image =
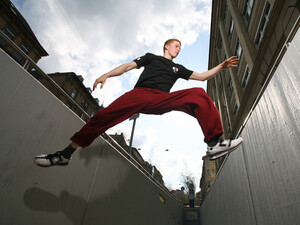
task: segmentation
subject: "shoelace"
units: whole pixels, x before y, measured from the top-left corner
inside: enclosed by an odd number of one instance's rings
[[[225,146],[223,147],[227,146],[227,144],[223,144],[223,142],[226,140],[220,139],[219,140],[219,146],[223,146],[221,147]],[[229,139],[228,146],[229,148],[231,145],[232,139]]]

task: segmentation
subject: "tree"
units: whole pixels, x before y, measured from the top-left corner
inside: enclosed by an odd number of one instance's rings
[[[186,172],[185,174],[182,174],[182,179],[185,189],[185,199],[184,203],[186,204],[189,203],[190,207],[194,207],[195,197],[195,187],[196,187],[195,183],[195,179],[196,178],[192,177],[191,173]]]

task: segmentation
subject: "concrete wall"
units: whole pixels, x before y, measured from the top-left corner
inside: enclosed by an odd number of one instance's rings
[[[286,224],[293,225],[300,224],[300,119],[300,66],[299,62],[300,56],[300,32],[298,31],[283,58],[243,131],[241,135],[245,140],[242,147],[230,154],[220,171],[210,191],[201,207],[201,225],[207,225],[278,225]]]
[[[69,144],[68,138],[85,123],[58,100],[37,81],[10,58],[0,49],[0,95],[1,101],[0,116],[1,120],[0,133],[0,224],[4,225],[35,224],[51,225],[55,224],[74,225],[84,224],[88,225],[97,224],[113,225],[124,224],[150,224],[179,225],[182,221],[182,206],[156,185],[119,153],[108,143],[100,137],[90,147],[75,153],[70,165],[66,167],[59,167],[43,168],[36,166],[33,162],[33,157],[38,154],[45,153],[50,153]],[[158,199],[161,195],[165,200],[165,205]]]

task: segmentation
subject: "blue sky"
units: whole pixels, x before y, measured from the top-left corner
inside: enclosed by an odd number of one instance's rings
[[[172,38],[179,38],[183,44],[180,54],[174,61],[183,65],[188,69],[200,72],[207,70],[208,60],[209,36],[211,9],[211,0],[118,0],[118,4],[115,4],[115,0],[101,1],[88,0],[84,1],[78,0],[12,0],[13,3],[26,19],[42,45],[50,55],[42,59],[38,64],[46,73],[61,72],[73,72],[84,77],[84,84],[88,87],[92,87],[94,80],[104,73],[123,63],[128,62],[148,52],[162,55],[162,46],[165,40]],[[196,186],[199,186],[202,168],[202,158],[205,154],[206,146],[203,142],[204,137],[196,119],[183,113],[177,112],[171,112],[162,116],[146,115],[141,115],[137,122],[133,146],[141,149],[140,154],[160,170],[167,186],[173,189],[179,188],[182,184],[182,174],[190,174],[195,177]],[[133,87],[142,70],[139,69],[109,80],[102,90],[98,89],[92,94],[102,102],[106,107],[116,98]],[[172,91],[194,87],[207,87],[205,82],[179,80],[174,86]],[[129,138],[132,126],[132,121],[126,121],[111,129],[107,133],[123,133]]]

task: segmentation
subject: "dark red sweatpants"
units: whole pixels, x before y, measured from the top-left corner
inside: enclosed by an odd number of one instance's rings
[[[106,131],[106,130],[138,113],[151,114],[156,114],[160,115],[174,110],[184,112],[196,118],[201,126],[205,138],[204,141],[207,142],[218,135],[223,134],[223,130],[218,110],[203,88],[194,88],[167,93],[155,89],[145,88],[136,88],[121,96],[107,107],[102,109],[93,117],[89,121],[82,129],[71,137],[71,140],[82,147],[88,146],[100,135]]]

